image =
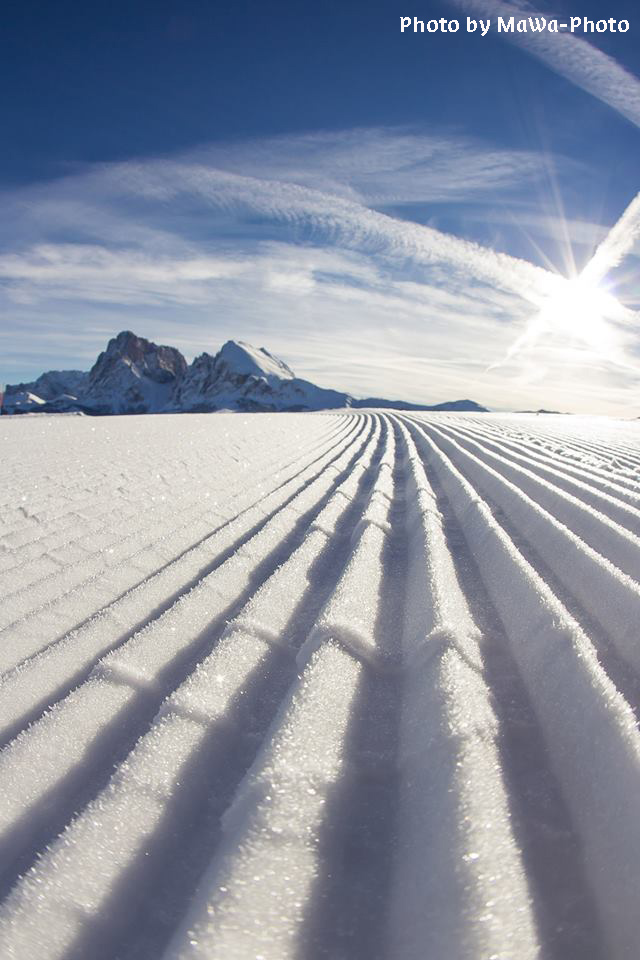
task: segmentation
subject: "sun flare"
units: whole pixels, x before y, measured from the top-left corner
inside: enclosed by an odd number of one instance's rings
[[[556,360],[563,358],[567,365],[580,361],[604,361],[617,366],[628,366],[621,351],[619,323],[627,320],[628,310],[604,287],[583,272],[570,278],[555,276],[551,286],[538,304],[538,311],[529,319],[526,329],[512,344],[503,360],[490,366],[489,370],[502,366],[518,357],[527,357],[527,377],[538,376],[546,369],[545,354],[552,350]]]
[[[548,333],[583,343],[595,349],[600,349],[609,343],[611,334],[606,318],[613,316],[618,312],[619,306],[615,298],[603,288],[579,275],[569,279],[563,279],[558,288],[541,307],[539,319],[541,327]]]

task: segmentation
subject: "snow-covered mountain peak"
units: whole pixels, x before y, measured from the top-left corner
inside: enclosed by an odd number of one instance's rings
[[[271,354],[263,347],[257,348],[243,341],[237,341],[229,340],[223,345],[216,358],[216,365],[225,368],[233,375],[262,377],[269,379],[275,377],[279,380],[294,379],[295,375],[291,369],[282,361]]]
[[[33,398],[27,403],[39,403],[52,401],[64,394],[76,398],[81,392],[88,376],[86,372],[75,370],[64,370],[60,371],[52,370],[42,374],[34,381],[16,384],[7,388],[7,393],[13,404],[17,404],[16,398],[20,395]]]
[[[242,341],[228,340],[216,355],[201,353],[190,366],[177,348],[158,345],[125,329],[111,340],[87,375],[78,371],[50,371],[34,382],[7,387],[6,407],[12,412],[36,410],[59,412],[74,410],[95,414],[173,412],[200,412],[220,410],[255,411],[295,411],[377,407],[403,409],[484,410],[472,401],[456,401],[429,407],[376,398],[357,399],[344,392],[320,387],[296,376],[287,364],[267,351]]]

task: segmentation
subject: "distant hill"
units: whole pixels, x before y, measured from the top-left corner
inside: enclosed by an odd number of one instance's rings
[[[246,412],[278,412],[371,407],[420,411],[468,411],[485,412],[486,408],[470,400],[458,400],[430,406],[377,398],[357,399],[346,393],[321,387],[297,377],[287,364],[265,350],[240,341],[227,341],[216,355],[202,353],[189,365],[179,350],[169,346],[160,346],[129,331],[123,331],[110,341],[89,372],[74,371],[48,371],[33,382],[6,386],[5,408],[9,413],[77,411],[95,415],[170,412],[211,412],[223,410]]]
[[[566,411],[549,410],[547,409],[541,408],[537,410],[528,410],[516,411],[519,413],[534,414],[557,415],[568,415]]]

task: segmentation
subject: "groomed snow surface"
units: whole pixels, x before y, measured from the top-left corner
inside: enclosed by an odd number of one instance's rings
[[[0,505],[0,957],[4,960],[543,960],[638,960],[640,941],[640,429],[636,423],[556,416],[390,415],[374,413],[155,416],[129,418],[21,417],[0,419],[1,466]]]

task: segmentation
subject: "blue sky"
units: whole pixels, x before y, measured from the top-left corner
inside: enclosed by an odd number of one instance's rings
[[[9,93],[0,107],[4,143],[0,163],[3,216],[0,226],[0,378],[13,383],[53,367],[88,367],[108,338],[123,328],[180,347],[189,359],[203,350],[214,351],[229,337],[264,345],[290,363],[299,375],[354,392],[431,402],[468,396],[497,408],[548,407],[627,416],[640,414],[639,240],[640,56],[632,4],[623,0],[610,15],[631,21],[629,32],[511,37],[497,33],[497,15],[527,17],[533,9],[495,0],[459,0],[410,8],[389,2],[312,5],[187,3],[23,4],[8,9],[0,26],[0,84]],[[400,33],[400,16],[459,19],[458,34]],[[575,8],[565,0],[546,16],[603,16],[595,2]],[[493,21],[487,37],[466,33],[466,16]],[[592,261],[582,281],[570,280]]]

